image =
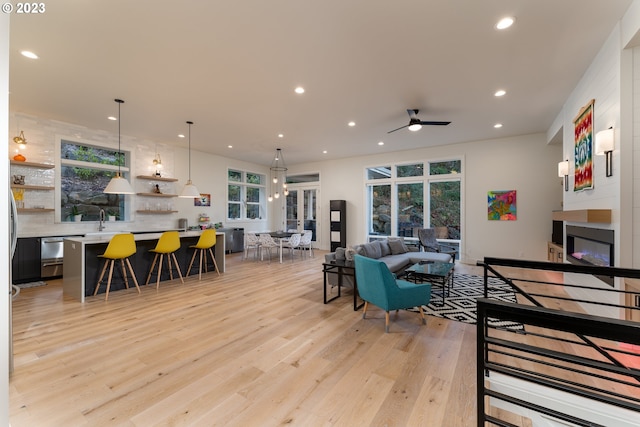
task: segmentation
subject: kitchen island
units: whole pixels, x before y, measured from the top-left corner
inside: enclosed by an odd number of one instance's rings
[[[114,233],[94,233],[83,237],[72,237],[64,239],[64,255],[63,294],[84,302],[86,297],[93,295],[104,259],[98,256],[104,253],[109,242]],[[137,250],[136,254],[129,258],[139,284],[144,286],[154,255],[148,251],[155,247],[161,232],[151,233],[134,233]],[[193,251],[189,246],[196,244],[202,231],[180,231],[181,247],[175,254],[184,277],[190,276],[190,272],[186,271]],[[221,232],[216,232],[217,242],[214,248],[214,253],[220,272],[225,272],[225,234]],[[110,292],[125,288],[119,265],[114,267],[114,272]],[[170,280],[169,273],[165,264],[160,281]],[[195,262],[191,270],[197,274],[198,262]],[[99,293],[106,292],[106,286],[101,286]]]

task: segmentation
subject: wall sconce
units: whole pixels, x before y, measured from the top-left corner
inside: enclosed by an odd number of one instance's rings
[[[605,155],[606,177],[612,177],[612,155],[614,147],[614,131],[612,126],[608,129],[604,130],[597,133],[595,139],[595,155]]]
[[[564,191],[568,191],[568,185],[569,165],[569,161],[567,158],[567,160],[559,162],[558,165],[558,176],[562,178],[564,178]]]
[[[157,177],[161,177],[161,170],[163,167],[159,153],[156,153],[156,155],[152,162],[154,166],[155,170],[155,176]]]

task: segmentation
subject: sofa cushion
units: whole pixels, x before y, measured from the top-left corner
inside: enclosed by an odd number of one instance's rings
[[[385,257],[386,256],[391,255],[391,250],[386,240],[379,240],[376,242],[378,242],[381,249],[381,257]]]
[[[410,252],[407,256],[411,264],[417,263],[421,261],[432,261],[443,262],[447,263],[452,261],[450,255],[446,253],[426,252]]]
[[[391,272],[396,273],[401,271],[411,263],[408,256],[404,254],[398,254],[396,255],[390,255],[379,259],[383,261],[387,266]]]
[[[381,257],[381,250],[379,244],[376,242],[371,242],[360,245],[360,251],[359,249],[358,254],[365,256],[369,258],[378,259]]]
[[[388,238],[388,244],[392,255],[402,254],[408,252],[408,249],[403,239],[393,238]]]

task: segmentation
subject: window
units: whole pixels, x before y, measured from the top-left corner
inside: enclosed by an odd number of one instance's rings
[[[74,221],[73,216],[78,214],[82,215],[82,221],[98,221],[100,217],[100,211],[104,210],[106,215],[116,216],[117,220],[124,220],[127,211],[125,195],[103,193],[110,180],[118,171],[118,165],[123,176],[128,179],[130,153],[125,151],[119,152],[113,149],[65,140],[60,140],[61,161],[60,176],[61,185],[60,208],[60,221]]]
[[[461,182],[462,160],[456,160],[431,162],[421,162],[366,168],[368,212],[367,222],[369,236],[397,236],[417,238],[417,230],[426,227],[437,227],[439,239],[460,240],[461,196]]]
[[[260,174],[229,169],[228,172],[228,212],[227,216],[229,220],[258,219],[262,219],[264,208],[263,203],[265,199],[265,176]]]

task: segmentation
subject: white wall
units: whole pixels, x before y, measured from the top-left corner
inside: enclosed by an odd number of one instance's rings
[[[0,384],[0,424],[9,426],[9,411],[8,407],[9,397],[9,325],[9,294],[7,288],[10,284],[9,227],[9,212],[7,208],[0,210],[0,224],[7,224],[0,229],[0,241],[5,242],[0,247],[0,269],[3,278],[0,282],[6,289],[0,293],[0,317],[2,326],[0,330]],[[4,59],[9,57],[9,14],[0,14],[0,64],[0,145],[4,150],[8,150],[9,132],[8,121],[9,87],[9,68],[8,61]],[[0,200],[9,200],[8,185],[1,185],[0,190]],[[9,161],[5,157],[5,179],[9,179],[8,169]]]
[[[463,204],[463,232],[462,261],[473,263],[486,256],[546,260],[546,244],[551,238],[551,212],[561,208],[562,189],[560,180],[557,176],[557,164],[561,157],[559,146],[547,145],[543,134],[514,137],[405,151],[294,166],[289,168],[290,175],[312,170],[321,172],[322,218],[329,218],[329,200],[343,199],[347,201],[347,245],[354,245],[365,241],[367,233],[364,168],[395,162],[438,160],[460,158],[464,159]],[[512,222],[487,220],[487,192],[491,190],[508,190],[517,189],[518,219]],[[324,249],[328,249],[329,231],[325,226],[322,238]]]
[[[151,198],[143,196],[130,196],[132,213],[130,221],[107,225],[107,229],[128,230],[151,230],[177,227],[179,218],[187,218],[190,225],[196,225],[200,213],[209,215],[211,222],[222,222],[226,226],[243,227],[254,232],[271,228],[267,219],[251,221],[226,221],[227,167],[267,174],[270,168],[192,150],[191,159],[191,177],[200,192],[211,194],[211,207],[194,206],[193,199],[171,198]],[[91,129],[81,126],[19,113],[11,113],[9,128],[14,133],[24,130],[28,143],[24,152],[28,161],[59,164],[55,148],[57,140],[62,137],[75,141],[117,148],[117,133]],[[187,146],[182,147],[135,138],[126,135],[123,130],[121,141],[122,149],[131,151],[133,168],[131,183],[137,192],[150,192],[152,182],[134,178],[138,175],[149,175],[153,173],[152,161],[157,151],[160,155],[163,163],[162,176],[179,179],[174,183],[160,183],[163,193],[179,193],[189,177],[189,162]],[[20,237],[58,234],[62,235],[79,234],[97,230],[97,222],[72,223],[59,221],[54,213],[20,214],[19,233]],[[59,205],[52,192],[25,192],[25,205],[44,204],[49,208]],[[135,210],[145,210],[147,202],[153,210],[156,203],[160,203],[162,209],[166,209],[168,203],[179,213],[170,214],[152,214],[136,213]],[[13,170],[20,173],[22,167],[13,166]],[[35,173],[30,167],[27,173]]]

